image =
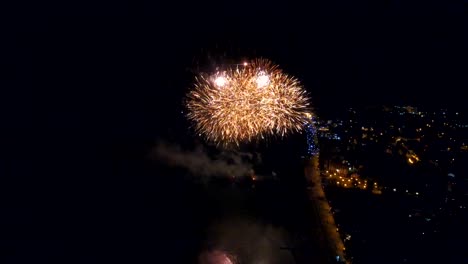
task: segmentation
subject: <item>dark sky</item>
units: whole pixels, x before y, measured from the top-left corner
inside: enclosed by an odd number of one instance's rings
[[[191,72],[197,65],[204,68],[220,58],[240,59],[261,56],[269,58],[281,65],[284,70],[299,78],[313,97],[313,103],[319,110],[327,112],[341,106],[382,104],[417,104],[425,106],[453,105],[464,107],[464,89],[467,85],[466,74],[466,49],[468,42],[467,21],[462,3],[447,1],[350,1],[317,1],[306,4],[295,4],[288,1],[274,2],[236,2],[204,4],[197,1],[190,4],[180,2],[166,3],[147,2],[138,4],[123,1],[99,2],[73,1],[68,3],[15,7],[17,14],[7,17],[6,38],[7,48],[2,63],[3,74],[8,82],[34,93],[43,93],[44,99],[79,97],[81,93],[92,104],[112,104],[111,100],[99,101],[105,97],[128,100],[125,104],[139,106],[148,105],[150,98],[165,93],[171,99],[160,102],[169,106],[190,84]]]
[[[26,149],[29,143],[36,144],[35,150],[46,148],[50,141],[60,149],[71,142],[80,148],[88,139],[139,138],[153,139],[159,132],[188,131],[185,118],[181,115],[183,96],[191,84],[196,69],[209,69],[218,62],[263,56],[279,64],[287,72],[298,77],[312,96],[313,106],[322,114],[339,113],[343,107],[388,104],[414,104],[427,107],[449,106],[466,110],[465,96],[467,64],[468,32],[464,6],[457,2],[445,1],[355,1],[319,1],[306,4],[295,4],[288,1],[255,3],[247,1],[209,4],[176,2],[164,3],[150,1],[139,3],[120,1],[99,2],[89,1],[67,1],[67,3],[37,3],[33,5],[14,5],[2,10],[2,50],[0,60],[0,103],[4,132],[19,139]]]

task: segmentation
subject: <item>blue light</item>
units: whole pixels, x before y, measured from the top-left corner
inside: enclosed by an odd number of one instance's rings
[[[318,142],[317,137],[317,133],[316,129],[314,125],[315,121],[313,116],[305,126],[306,128],[307,148],[307,154],[311,156],[314,156],[319,154]]]

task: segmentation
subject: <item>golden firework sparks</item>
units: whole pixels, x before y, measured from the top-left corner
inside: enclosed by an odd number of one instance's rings
[[[194,122],[196,131],[210,141],[226,145],[234,143],[247,142],[267,136],[276,135],[284,136],[291,132],[300,131],[308,120],[309,106],[309,100],[304,89],[296,79],[284,73],[275,65],[264,59],[259,59],[243,64],[243,67],[233,67],[210,75],[202,74],[197,76],[194,88],[187,95],[187,100],[188,118]]]

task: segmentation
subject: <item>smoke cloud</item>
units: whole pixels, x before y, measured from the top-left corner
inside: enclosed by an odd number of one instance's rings
[[[227,254],[234,264],[242,263],[249,264],[291,264],[296,263],[293,256],[290,251],[281,249],[289,244],[290,238],[287,232],[283,229],[259,222],[251,219],[240,217],[231,217],[213,225],[208,232],[208,238],[206,242],[206,248]],[[200,259],[199,264],[211,264],[212,262]]]
[[[154,149],[154,157],[162,161],[171,166],[184,168],[194,175],[216,177],[240,177],[248,175],[252,170],[252,166],[251,162],[252,158],[252,154],[239,152],[223,152],[215,157],[211,158],[203,147],[199,147],[194,150],[183,150],[179,145],[173,145],[163,142],[159,142]]]

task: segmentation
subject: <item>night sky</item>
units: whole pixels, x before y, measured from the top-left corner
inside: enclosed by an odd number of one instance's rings
[[[115,1],[103,4],[82,3],[24,7],[16,7],[18,14],[9,19],[6,29],[7,52],[2,60],[3,74],[8,75],[7,81],[46,98],[59,98],[63,101],[78,94],[97,104],[107,104],[111,101],[102,102],[100,97],[128,98],[135,99],[128,104],[141,105],[141,99],[152,100],[174,94],[174,98],[162,102],[170,104],[184,92],[190,84],[192,71],[200,67],[204,69],[226,58],[233,60],[260,56],[269,58],[300,79],[313,98],[315,108],[326,112],[342,105],[409,104],[428,106],[463,105],[463,91],[467,84],[465,76],[466,69],[467,23],[461,3],[442,1],[386,1],[379,3],[361,1],[350,3],[343,1],[323,1],[300,5],[286,2],[193,4],[148,2],[139,5]]]
[[[72,1],[9,6],[2,11],[2,47],[0,55],[0,101],[2,138],[1,175],[2,215],[10,215],[5,221],[19,229],[21,220],[33,224],[21,234],[37,237],[45,236],[48,231],[39,231],[42,222],[57,236],[70,228],[64,218],[91,222],[90,210],[105,220],[121,216],[116,207],[134,202],[139,186],[137,182],[126,183],[125,166],[117,161],[142,158],[157,137],[191,135],[181,114],[183,98],[197,69],[211,69],[216,62],[265,56],[277,63],[287,72],[299,78],[311,95],[313,106],[323,115],[336,114],[346,107],[388,104],[412,104],[425,107],[449,107],[466,110],[468,24],[462,1],[346,1],[338,0],[296,5],[287,1],[252,3],[248,1],[210,4],[148,1],[141,3],[114,1],[96,3],[92,1]],[[10,237],[18,237],[16,231],[9,231]],[[0,243],[9,244],[8,235]],[[49,212],[48,216],[41,217],[39,212]],[[75,230],[73,234],[91,231]],[[65,216],[55,213],[63,209]],[[138,209],[127,209],[129,214]],[[109,209],[101,211],[101,206]]]

